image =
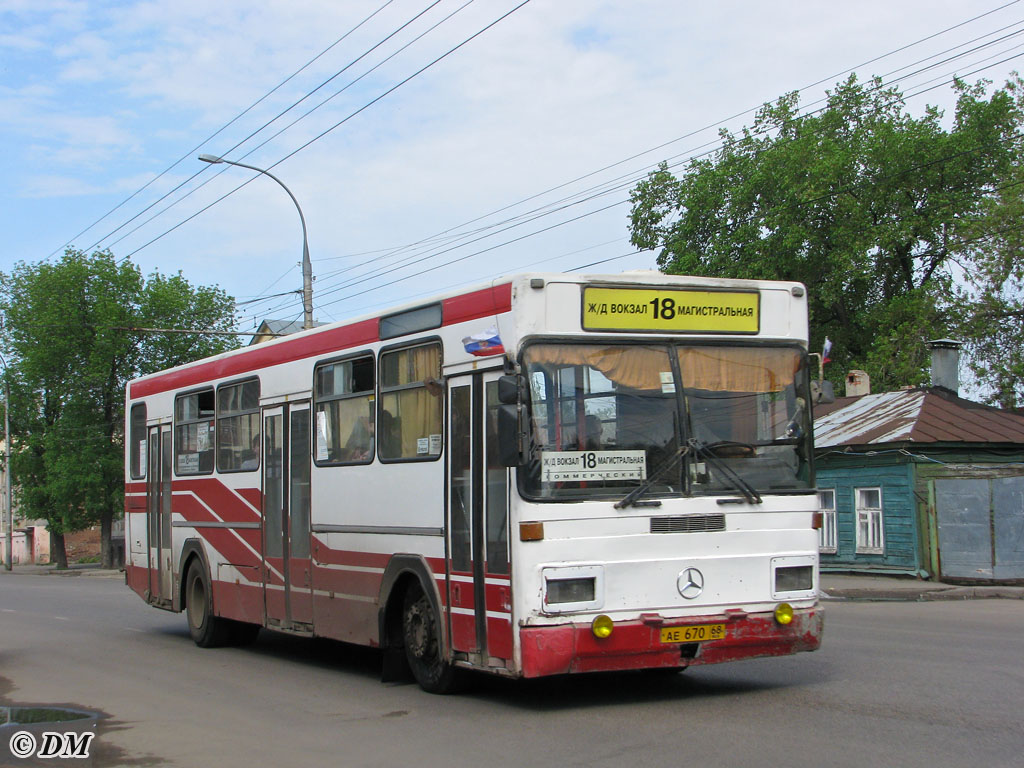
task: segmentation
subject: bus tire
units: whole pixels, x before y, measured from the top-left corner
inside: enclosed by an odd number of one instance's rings
[[[422,689],[430,693],[445,694],[453,692],[457,686],[458,671],[444,658],[438,618],[429,599],[417,581],[405,591],[402,615],[402,637],[406,658],[413,676]]]
[[[196,645],[206,648],[223,646],[230,641],[232,628],[228,620],[215,616],[212,610],[212,591],[202,563],[195,559],[191,564],[187,574],[185,596],[186,602],[185,611],[191,636]]]

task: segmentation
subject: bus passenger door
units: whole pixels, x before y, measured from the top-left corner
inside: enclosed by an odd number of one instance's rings
[[[148,564],[149,574],[149,602],[168,606],[172,599],[172,551],[171,547],[172,473],[171,429],[169,425],[149,427],[147,455],[148,464],[147,479]]]
[[[499,461],[497,449],[497,371],[449,379],[449,474],[447,531],[448,535],[448,596],[451,643],[454,651],[464,653],[474,664],[485,667],[504,667],[512,657],[511,589],[508,550],[508,471]]]
[[[265,608],[269,626],[302,630],[312,630],[312,589],[310,547],[310,472],[311,462],[309,401],[263,409],[263,539]]]

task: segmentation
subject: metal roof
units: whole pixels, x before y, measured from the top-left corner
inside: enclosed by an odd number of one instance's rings
[[[266,319],[261,324],[257,332],[284,335],[295,333],[303,329],[303,322],[299,320],[288,320]]]
[[[299,320],[286,320],[264,319],[253,335],[249,343],[250,346],[257,343],[273,338],[289,335],[303,330],[303,321]],[[326,324],[322,322],[315,322],[313,327],[319,327]]]
[[[873,445],[904,442],[919,443],[976,443],[1024,444],[1024,415],[980,404],[961,398],[942,388],[929,387],[861,396],[837,398],[836,402],[815,408],[814,434],[816,447],[831,447],[853,445]]]

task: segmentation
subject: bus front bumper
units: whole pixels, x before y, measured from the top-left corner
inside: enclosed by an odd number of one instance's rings
[[[749,613],[734,610],[718,616],[687,617],[685,621],[646,614],[639,620],[616,622],[611,635],[605,638],[596,638],[588,622],[546,626],[528,626],[521,629],[522,675],[529,678],[568,673],[635,670],[653,668],[679,668],[761,657],[787,655],[803,651],[814,651],[820,646],[824,622],[824,608],[816,607],[794,610],[793,621],[787,625],[778,624],[772,613]],[[701,642],[662,642],[662,629],[713,625],[724,624],[724,638]]]

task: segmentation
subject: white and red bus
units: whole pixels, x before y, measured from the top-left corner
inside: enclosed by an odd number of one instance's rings
[[[186,613],[192,637],[201,647],[252,640],[260,627],[383,648],[386,674],[407,664],[425,690],[448,691],[462,668],[521,678],[590,671],[673,668],[813,650],[820,644],[824,616],[818,602],[818,503],[813,479],[806,290],[797,283],[690,278],[644,272],[601,276],[529,273],[361,319],[324,326],[133,380],[126,395],[126,583],[152,606]]]

